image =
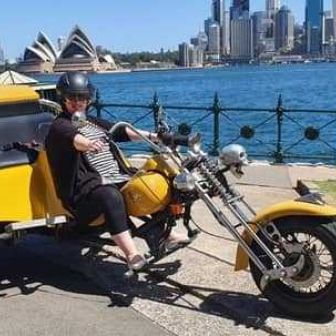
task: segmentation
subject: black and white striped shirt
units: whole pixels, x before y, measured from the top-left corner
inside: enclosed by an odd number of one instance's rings
[[[109,140],[105,132],[101,128],[90,122],[87,122],[83,127],[79,128],[79,132],[84,136],[90,140],[101,140],[104,144],[103,150],[97,153],[91,152],[87,152],[83,155],[85,155],[90,165],[98,172],[102,179],[102,184],[110,184],[121,183],[126,181],[130,179],[130,176],[121,172],[118,163],[110,149]]]

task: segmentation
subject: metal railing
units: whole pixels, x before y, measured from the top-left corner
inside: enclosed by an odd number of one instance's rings
[[[96,98],[91,111],[99,117],[127,121],[137,127],[158,130],[160,120],[163,113],[173,131],[185,134],[192,132],[200,132],[203,137],[203,141],[211,155],[218,155],[221,147],[231,143],[240,143],[246,147],[250,157],[267,159],[279,163],[295,161],[333,163],[336,158],[336,129],[334,123],[336,123],[336,110],[300,109],[291,109],[284,106],[282,97],[280,94],[274,107],[266,108],[226,107],[222,104],[216,92],[211,106],[181,106],[161,104],[157,94],[155,93],[152,101],[148,104],[105,103],[101,101],[99,93]]]

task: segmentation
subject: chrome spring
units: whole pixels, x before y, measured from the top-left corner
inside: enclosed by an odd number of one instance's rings
[[[197,167],[199,168],[199,172],[204,179],[209,183],[210,187],[220,198],[222,200],[226,203],[231,201],[232,195],[228,194],[223,186],[218,179],[215,174],[219,171],[215,163],[210,161],[211,160],[207,160],[203,162]]]

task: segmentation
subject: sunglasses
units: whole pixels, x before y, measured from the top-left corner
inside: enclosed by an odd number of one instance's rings
[[[90,97],[88,95],[82,94],[69,94],[71,95],[66,95],[65,98],[66,100],[71,101],[86,101],[90,100]]]

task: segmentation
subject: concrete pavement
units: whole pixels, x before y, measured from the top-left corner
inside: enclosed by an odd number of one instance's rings
[[[18,329],[10,329],[9,324],[13,321],[15,328],[19,328],[20,324],[28,326],[30,321],[34,321],[33,328],[21,333],[23,335],[47,334],[43,328],[39,331],[38,326],[46,325],[55,332],[49,335],[74,335],[80,330],[93,332],[97,335],[104,335],[108,333],[115,335],[141,335],[143,331],[151,335],[162,335],[166,332],[178,335],[285,335],[335,335],[336,323],[333,315],[323,320],[310,322],[294,320],[275,310],[269,302],[260,295],[248,272],[233,272],[236,244],[225,230],[218,225],[204,205],[198,202],[193,211],[194,221],[205,231],[189,247],[170,256],[150,268],[149,272],[141,274],[138,281],[126,281],[123,277],[125,267],[116,248],[106,244],[100,246],[83,241],[65,241],[57,244],[52,238],[31,236],[16,247],[23,253],[35,254],[36,259],[32,258],[30,273],[35,284],[34,274],[39,272],[40,262],[42,269],[48,269],[52,262],[60,266],[53,266],[47,286],[51,291],[62,292],[60,296],[48,294],[38,288],[32,292],[22,293],[22,283],[26,276],[21,274],[21,281],[12,282],[6,271],[2,272],[0,292],[0,314],[7,317],[8,324],[0,335],[18,335]],[[246,168],[246,173],[243,179],[239,181],[238,188],[252,205],[256,209],[284,200],[297,197],[294,187],[298,178],[306,180],[325,180],[336,176],[335,168],[304,166],[274,166],[254,164]],[[54,278],[58,268],[60,281],[74,270],[90,281],[74,278],[70,285],[59,286]],[[82,295],[87,300],[87,291],[92,291],[89,303],[80,304]],[[21,270],[20,257],[13,260],[13,268]],[[23,323],[14,313],[19,308]],[[120,329],[114,329],[114,324],[120,321]],[[55,297],[64,299],[55,304]],[[143,249],[143,242],[139,240],[137,244]],[[9,305],[12,296],[16,301]],[[116,308],[106,308],[112,303]],[[96,317],[95,323],[90,322]],[[33,260],[38,260],[34,266]],[[7,280],[10,285],[5,286]]]

